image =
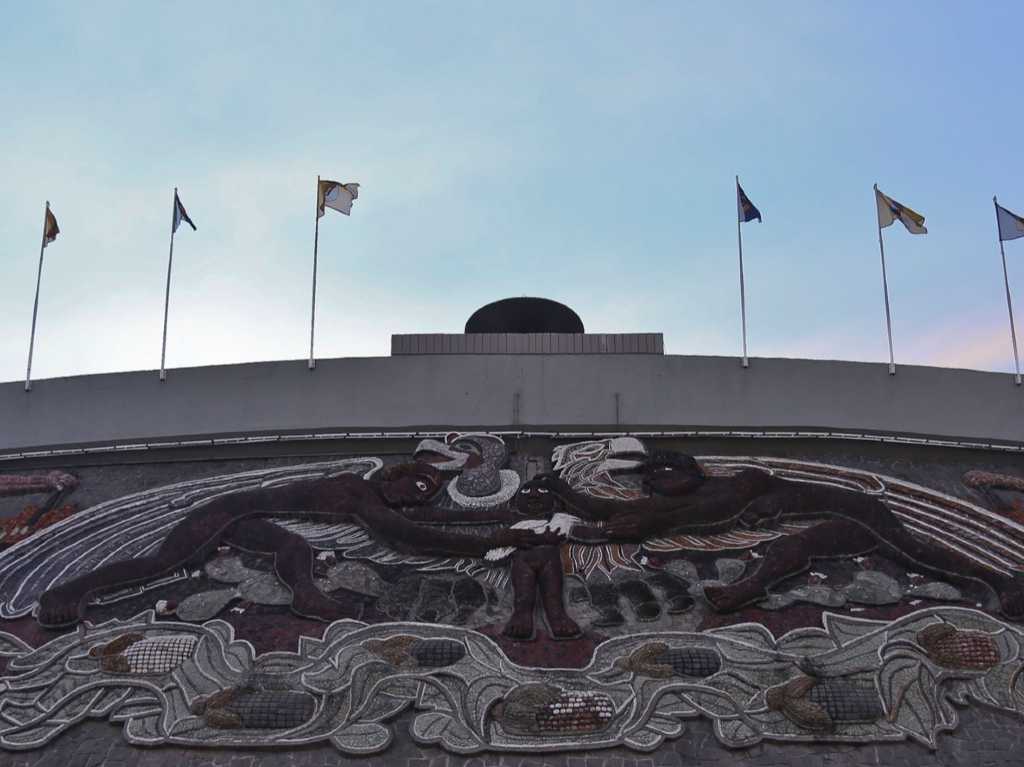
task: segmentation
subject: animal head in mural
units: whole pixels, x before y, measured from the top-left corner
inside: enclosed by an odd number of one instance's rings
[[[640,471],[647,456],[647,448],[639,439],[632,437],[614,437],[600,440],[590,440],[556,446],[551,452],[553,471],[576,491],[600,498],[630,500],[641,496],[642,490],[638,485],[622,481],[624,476]]]
[[[443,441],[432,438],[422,440],[415,449],[414,456],[419,460],[429,462],[440,470],[457,472],[457,476],[448,483],[448,495],[457,505],[468,508],[488,508],[508,502],[514,495],[520,483],[518,472],[506,468],[509,458],[508,448],[500,436],[486,433],[468,433],[450,432]]]

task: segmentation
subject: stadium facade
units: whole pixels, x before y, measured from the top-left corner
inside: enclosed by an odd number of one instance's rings
[[[247,758],[253,764],[380,763],[674,764],[781,763],[811,758],[843,764],[1018,764],[1024,749],[1024,394],[1007,375],[963,370],[850,362],[718,357],[667,355],[660,333],[587,334],[575,313],[551,301],[514,299],[481,309],[461,334],[396,334],[388,357],[271,362],[170,370],[164,382],[152,371],[70,377],[0,385],[0,764],[66,762],[174,764]]]

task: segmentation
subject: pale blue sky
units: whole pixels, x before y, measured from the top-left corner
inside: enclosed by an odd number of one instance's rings
[[[386,356],[391,332],[459,332],[471,311],[490,300],[513,295],[543,295],[571,304],[591,331],[663,331],[668,353],[738,355],[740,347],[733,177],[736,172],[766,221],[744,225],[750,355],[885,360],[887,356],[872,184],[926,215],[930,234],[915,238],[896,226],[885,231],[897,362],[1010,371],[1012,359],[991,197],[1024,212],[1024,163],[1020,71],[1024,6],[1019,3],[854,2],[750,3],[100,3],[7,3],[0,39],[0,264],[0,381],[23,377],[44,200],[50,199],[63,233],[46,252],[34,377],[158,367],[172,186],[176,186],[199,230],[181,229],[176,245],[168,362],[171,367],[270,359],[303,359],[307,348],[315,175],[360,183],[363,191],[350,219],[330,211],[321,223],[318,356]],[[1011,278],[1024,320],[1024,241],[1007,243]]]

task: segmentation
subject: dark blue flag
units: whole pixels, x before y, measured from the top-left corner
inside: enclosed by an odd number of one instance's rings
[[[195,232],[196,226],[188,215],[176,192],[175,191],[174,204],[174,209],[172,231],[176,232],[182,221],[190,225]]]
[[[757,207],[753,205],[737,181],[737,192],[738,216],[740,222],[748,222],[756,219],[760,224],[762,221],[761,214]]]

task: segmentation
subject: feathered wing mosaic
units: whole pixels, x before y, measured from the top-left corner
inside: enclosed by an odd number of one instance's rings
[[[618,746],[647,751],[683,734],[685,719],[706,717],[723,747],[742,748],[763,741],[878,741],[912,739],[930,747],[958,722],[954,702],[1023,714],[1024,523],[1006,495],[1021,492],[1011,477],[970,471],[963,484],[985,493],[985,506],[865,470],[790,459],[688,455],[653,449],[631,436],[564,444],[543,456],[516,454],[495,434],[467,433],[423,441],[405,463],[365,457],[248,471],[162,486],[52,518],[0,553],[0,748],[38,749],[87,717],[120,722],[130,743],[278,747],[328,741],[345,754],[385,751],[396,735],[393,718],[411,712],[411,738],[458,753],[574,750]],[[63,494],[76,487],[70,474],[0,479],[0,488]]]

